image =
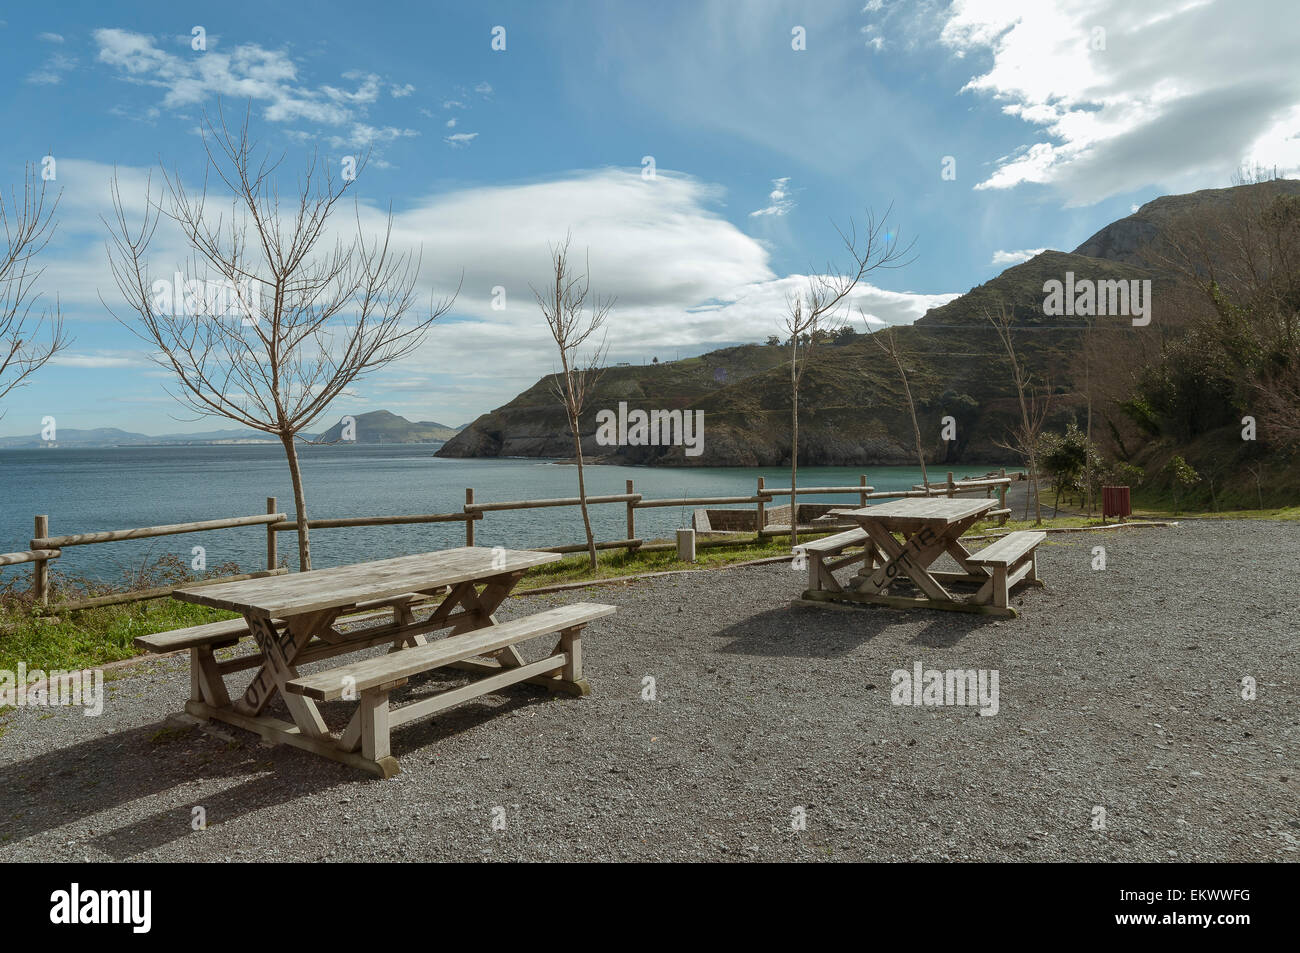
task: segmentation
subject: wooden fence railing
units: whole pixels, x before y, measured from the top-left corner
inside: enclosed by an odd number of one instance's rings
[[[277,498],[267,497],[265,514],[111,531],[49,535],[49,515],[36,515],[29,551],[0,554],[0,567],[33,562],[31,596],[39,604],[49,603],[49,563],[62,555],[63,548],[251,526],[265,526],[266,568],[259,571],[59,603],[57,609],[71,610],[157,598],[170,594],[173,590],[287,573],[278,563],[277,533],[297,531],[296,521],[277,509]],[[758,477],[755,495],[741,496],[646,499],[635,491],[632,479],[626,481],[626,494],[587,496],[588,505],[622,504],[626,510],[626,538],[596,542],[597,548],[651,551],[676,549],[676,542],[648,543],[636,535],[636,510],[640,509],[682,506],[700,507],[754,505],[756,513],[755,532],[699,541],[697,547],[750,545],[756,541],[790,534],[790,526],[766,526],[766,509],[775,497],[790,496],[791,487],[768,487],[763,477]],[[532,500],[476,502],[473,488],[466,488],[463,512],[426,514],[308,519],[309,529],[323,529],[450,522],[464,522],[467,546],[475,546],[475,525],[488,513],[582,504],[579,497]],[[983,491],[987,497],[996,491],[1001,503],[989,515],[1004,522],[1009,514],[1005,494],[1011,479],[1003,469],[998,476],[959,481],[949,472],[945,482],[914,486],[910,491],[875,491],[862,475],[857,486],[815,486],[795,488],[796,496],[857,493],[862,506],[872,499],[958,495]],[[550,552],[571,553],[586,551],[586,543],[537,548]]]

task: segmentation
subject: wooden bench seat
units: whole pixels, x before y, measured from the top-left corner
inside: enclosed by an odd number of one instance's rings
[[[237,618],[134,637],[133,641],[136,648],[159,654],[201,647],[214,649],[232,646],[250,634],[244,618]],[[379,617],[391,610],[395,616],[433,598],[429,593],[407,593],[396,597],[359,604],[355,608],[355,612],[368,614],[344,616],[343,620],[352,623]]]
[[[817,553],[821,555],[837,555],[844,549],[850,546],[863,544],[868,538],[867,533],[861,529],[854,529],[800,544],[797,547],[808,553]]]
[[[980,591],[980,597],[987,598],[991,593],[993,606],[1008,608],[1010,589],[1022,581],[1038,584],[1036,565],[1036,547],[1046,539],[1047,534],[1040,531],[1016,531],[1002,537],[983,549],[967,558],[967,562],[991,570],[992,576]]]
[[[134,644],[137,648],[160,654],[203,646],[218,648],[233,645],[248,634],[247,622],[242,618],[238,618],[134,637]]]
[[[614,606],[582,603],[545,610],[539,613],[309,675],[299,675],[283,685],[287,692],[318,701],[357,700],[360,706],[338,743],[346,752],[361,748],[363,758],[378,764],[386,777],[398,770],[390,749],[390,728],[518,682],[532,681],[575,694],[587,694],[590,688],[582,674],[581,629],[589,623],[616,611]],[[460,666],[475,656],[495,655],[498,664],[476,663],[473,670],[493,673],[472,683],[390,710],[388,703],[390,691],[403,686],[409,677],[443,667]],[[537,662],[525,662],[514,648],[518,643],[557,632],[561,639],[549,656]]]
[[[865,530],[857,528],[797,545],[795,549],[804,553],[807,559],[808,585],[810,589],[825,588],[838,592],[843,589],[832,575],[835,570],[858,561],[865,561],[869,569],[874,567],[876,549]],[[855,546],[864,546],[863,551],[835,560],[846,549]]]
[[[969,562],[982,565],[997,566],[1009,566],[1017,563],[1027,554],[1031,554],[1038,545],[1046,539],[1047,533],[1040,531],[1016,531],[1001,537],[985,548],[967,558]]]

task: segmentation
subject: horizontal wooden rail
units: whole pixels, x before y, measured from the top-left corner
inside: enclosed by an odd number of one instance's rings
[[[719,504],[731,504],[768,502],[770,497],[764,496],[747,496],[727,497],[642,500],[634,505],[636,509],[675,506],[693,506]]]
[[[54,608],[58,610],[71,611],[157,598],[170,595],[174,590],[197,588],[226,583],[286,574],[288,570],[284,568],[272,569],[196,581],[183,582],[155,588],[113,594],[58,604]]]
[[[486,512],[564,506],[578,506],[583,501],[578,497],[567,498],[544,499],[527,501],[504,501],[481,503],[467,503],[463,506],[466,512],[481,513]],[[588,496],[586,500],[587,504],[618,503],[637,502],[643,498],[640,493],[594,496]]]
[[[61,551],[57,549],[43,549],[37,550],[0,554],[0,566],[13,565],[57,558],[61,557]]]
[[[1010,478],[986,478],[970,480],[956,480],[953,485],[955,489],[960,490],[964,488],[983,488],[993,486],[999,486],[1013,482]],[[946,491],[948,487],[947,481],[932,481],[929,485],[930,491],[941,490]],[[925,484],[913,484],[913,490],[925,490]]]
[[[311,519],[307,521],[308,529],[340,528],[366,526],[398,525],[443,522],[462,522],[482,518],[481,514],[469,513],[447,513],[443,514],[421,514],[388,516]],[[283,519],[269,525],[269,529],[276,532],[292,532],[297,530],[296,520]]]
[[[640,539],[626,539],[611,541],[599,541],[595,543],[596,550],[623,548],[640,548],[644,541]],[[556,553],[573,553],[586,552],[589,547],[584,543],[552,547],[538,547],[536,551]]]
[[[860,494],[864,492],[869,494],[874,491],[874,487],[859,485],[854,486],[830,487],[815,486],[811,487],[796,487],[795,492],[802,495],[819,494]],[[781,488],[764,486],[764,494],[768,496],[783,495],[790,495],[792,491],[788,488]]]
[[[94,544],[115,541],[146,538],[221,529],[274,523],[285,519],[283,512],[251,516],[228,518],[122,530],[75,534],[32,539],[29,545],[35,550]]]

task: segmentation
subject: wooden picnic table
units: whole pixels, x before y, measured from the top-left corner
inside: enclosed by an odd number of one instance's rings
[[[219,720],[260,733],[267,740],[291,744],[388,777],[398,769],[388,750],[388,727],[516,682],[527,681],[572,694],[586,694],[577,633],[588,620],[615,611],[607,606],[565,606],[498,626],[493,614],[528,569],[563,558],[556,553],[467,547],[285,575],[174,591],[175,599],[241,613],[244,624],[218,623],[137,639],[137,644],[156,651],[190,648],[192,656],[192,694],[185,711],[196,718]],[[407,676],[437,667],[453,667],[489,676],[469,685],[389,713],[387,693],[405,683]],[[384,644],[390,643],[390,654],[327,672],[300,676],[299,665]],[[315,701],[340,699],[361,701],[359,710],[341,734],[330,732]],[[561,644],[549,658],[527,664],[514,643],[548,633],[561,633]],[[213,649],[235,644],[246,631],[257,642],[257,654],[218,661]],[[256,667],[255,675],[233,702],[224,681],[227,674]],[[377,609],[347,622],[379,618],[382,624],[342,630],[335,624],[344,614]],[[277,695],[287,707],[293,723],[268,716],[264,710]],[[442,595],[431,614],[417,622],[412,606]],[[426,643],[425,634],[450,628],[445,639]]]
[[[815,560],[803,599],[816,602],[836,601],[879,604],[896,608],[919,607],[1011,616],[1016,614],[1006,600],[1010,586],[1022,581],[1038,584],[1033,549],[1045,536],[1041,533],[1012,533],[996,552],[972,554],[961,541],[961,536],[1000,502],[992,499],[906,498],[865,507],[832,510],[829,514],[856,522],[861,530],[838,535],[826,546],[809,545]],[[834,578],[832,570],[860,560],[863,564],[846,589]],[[930,567],[945,553],[957,564],[958,571],[936,571]],[[948,586],[971,583],[978,588],[970,598],[959,598]],[[831,562],[825,560],[856,544],[863,545],[863,552]],[[910,584],[918,593],[902,595],[895,591]]]

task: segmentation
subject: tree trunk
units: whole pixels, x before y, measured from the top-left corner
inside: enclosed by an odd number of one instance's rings
[[[1035,505],[1035,525],[1042,525],[1040,481],[1036,456],[1031,456],[1031,467],[1033,479],[1033,486]]]
[[[573,433],[578,470],[578,481],[580,504],[588,551],[590,568],[593,573],[597,570],[597,552],[593,533],[589,517],[589,513],[585,489],[584,463],[580,437],[579,425],[576,418],[571,416],[571,429]]]
[[[790,519],[792,548],[798,545],[797,524],[797,501],[796,497],[798,445],[798,389],[796,384],[792,391],[792,435],[791,468]]]
[[[1093,509],[1093,484],[1091,466],[1092,428],[1092,395],[1090,379],[1090,355],[1089,346],[1091,338],[1092,323],[1089,319],[1086,326],[1084,345],[1086,412],[1085,439],[1086,440],[1085,453],[1084,490],[1087,516],[1091,517]]]
[[[914,405],[906,375],[900,368],[900,373],[902,377],[906,396],[909,406],[919,464],[921,471],[923,485],[928,490],[929,486],[922,441]]]
[[[285,450],[291,475],[295,503],[300,571],[311,571],[311,566],[308,520],[300,466],[296,451],[294,434],[281,434],[281,440]]]

